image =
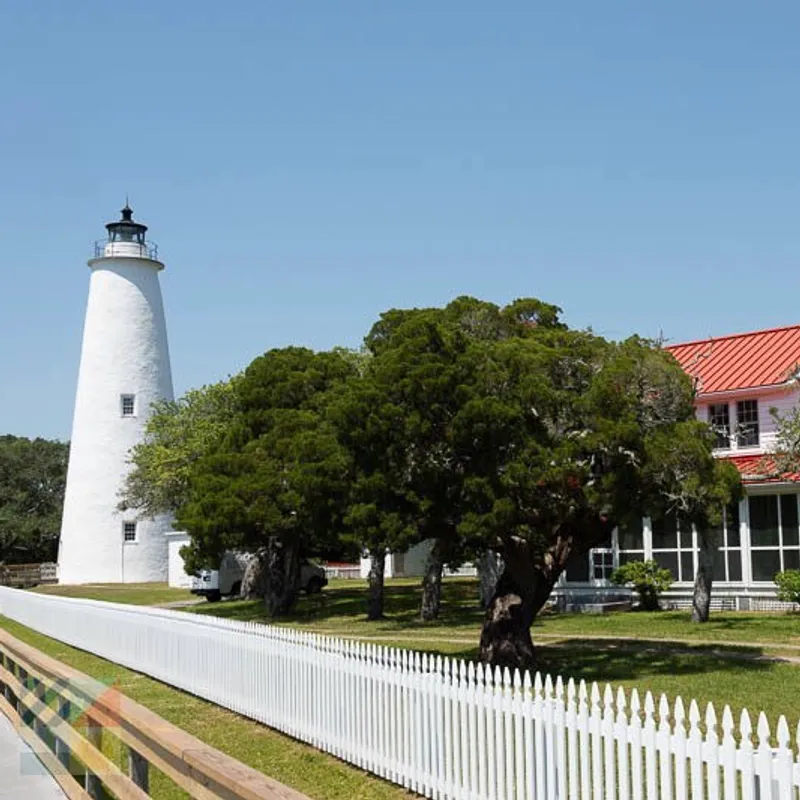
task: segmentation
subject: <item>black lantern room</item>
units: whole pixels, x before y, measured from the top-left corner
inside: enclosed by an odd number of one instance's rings
[[[112,243],[119,242],[129,242],[137,244],[141,246],[145,246],[145,234],[147,230],[147,226],[137,222],[132,219],[132,210],[127,203],[121,211],[121,220],[109,223],[105,226],[108,232],[108,241]]]

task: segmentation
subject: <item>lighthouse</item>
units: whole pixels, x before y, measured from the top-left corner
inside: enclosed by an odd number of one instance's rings
[[[163,581],[167,579],[168,545],[164,534],[172,528],[170,516],[142,519],[134,511],[119,511],[119,493],[130,467],[128,461],[131,448],[142,440],[153,401],[174,398],[159,273],[165,266],[158,258],[157,247],[146,239],[147,226],[135,221],[127,202],[119,220],[106,224],[107,238],[95,244],[95,256],[88,261],[91,273],[80,360],[59,551],[59,582],[66,584]]]

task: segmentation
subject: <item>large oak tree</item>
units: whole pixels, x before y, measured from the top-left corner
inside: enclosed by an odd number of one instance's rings
[[[454,445],[453,423],[462,407],[480,387],[474,382],[473,363],[468,354],[472,345],[527,335],[534,327],[561,328],[556,307],[531,299],[518,301],[505,308],[469,297],[459,297],[445,307],[388,311],[376,322],[364,342],[371,357],[358,380],[349,382],[333,411],[340,436],[352,454],[355,474],[348,521],[371,558],[369,617],[381,616],[384,562],[386,550],[402,550],[427,539],[431,545],[423,580],[421,618],[426,621],[439,615],[443,566],[456,565],[485,551],[485,538],[465,535],[459,528],[466,509],[464,487],[467,463]]]
[[[586,331],[570,330],[558,320],[558,309],[533,299],[521,300],[504,309],[462,297],[444,310],[396,311],[385,313],[366,341],[375,355],[358,391],[363,395],[339,427],[358,467],[359,507],[368,509],[376,546],[412,541],[429,536],[457,547],[490,550],[500,556],[505,567],[488,608],[481,636],[481,658],[491,664],[529,666],[536,660],[529,629],[573,553],[582,553],[608,538],[614,527],[634,515],[685,511],[695,519],[714,518],[712,509],[724,504],[732,492],[732,477],[716,468],[706,427],[695,418],[691,383],[674,359],[656,343],[634,338],[616,344]],[[700,492],[698,481],[714,482]]]
[[[572,553],[582,553],[608,538],[614,527],[635,515],[674,512],[676,497],[690,494],[699,475],[715,477],[716,469],[705,425],[695,419],[692,384],[672,357],[655,343],[635,338],[616,344],[584,331],[535,328],[526,336],[476,351],[474,373],[482,384],[481,399],[467,407],[459,423],[466,448],[474,447],[477,460],[469,478],[472,509],[461,528],[472,533],[482,532],[506,564],[485,619],[481,640],[481,657],[492,664],[529,665],[536,661],[529,626],[546,601]],[[725,474],[720,489],[695,498],[694,514],[727,501]],[[662,458],[665,446],[671,457],[667,464]],[[475,430],[482,431],[481,440],[476,440]]]

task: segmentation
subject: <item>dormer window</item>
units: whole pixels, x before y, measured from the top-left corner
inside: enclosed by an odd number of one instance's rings
[[[737,411],[737,443],[738,447],[759,446],[759,434],[758,403],[756,399],[746,400],[738,401],[736,405]]]
[[[714,448],[726,449],[730,447],[730,419],[729,406],[726,402],[722,404],[711,404],[708,408],[708,422],[714,434],[715,439],[714,444]]]

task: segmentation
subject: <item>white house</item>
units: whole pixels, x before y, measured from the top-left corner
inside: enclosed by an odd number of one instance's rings
[[[758,474],[759,463],[775,442],[776,426],[770,410],[788,411],[798,403],[800,392],[796,379],[800,362],[800,325],[688,342],[667,348],[695,382],[697,417],[712,424],[717,433],[717,457],[729,459],[741,471],[745,488],[745,499],[726,511],[714,572],[714,596],[716,604],[740,608],[768,608],[775,605],[774,574],[784,569],[800,568],[800,541],[798,534],[800,475],[773,479]],[[671,571],[676,581],[670,594],[677,605],[688,604],[697,565],[697,534],[688,526],[677,524],[675,518],[645,519],[629,529],[615,531],[608,542],[571,561],[557,591],[566,595],[608,586],[612,569],[626,561],[652,559]]]
[[[387,553],[385,563],[384,576],[388,578],[401,577],[417,577],[423,575],[428,555],[431,549],[433,539],[417,544],[403,552],[393,552]],[[360,559],[360,575],[363,579],[368,577],[370,569],[371,559],[366,555]]]

